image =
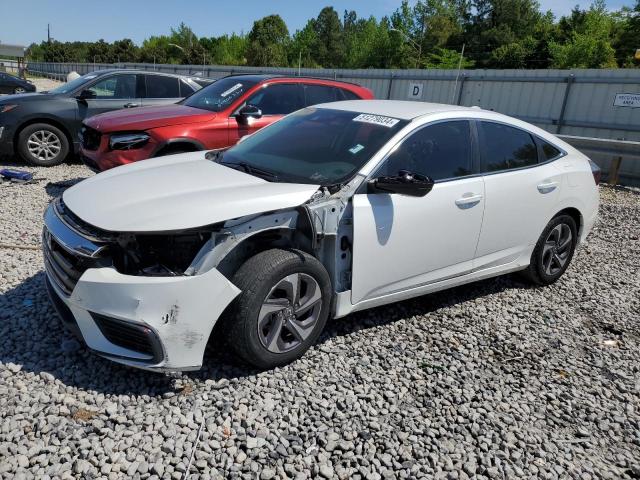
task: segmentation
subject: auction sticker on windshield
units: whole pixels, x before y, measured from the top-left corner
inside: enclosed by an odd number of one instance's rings
[[[379,115],[369,114],[361,114],[356,117],[352,120],[354,121],[367,123],[374,124],[391,128],[396,125],[399,121],[399,119]]]
[[[243,84],[239,83],[230,88],[224,92],[223,91],[220,96],[225,97],[229,95],[239,89],[242,88]]]

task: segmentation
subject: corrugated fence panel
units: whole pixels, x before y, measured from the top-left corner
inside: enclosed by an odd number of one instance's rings
[[[384,70],[380,69],[352,70],[278,68],[238,66],[134,64],[48,63],[29,62],[29,71],[51,74],[60,80],[72,71],[84,74],[97,69],[112,68],[131,68],[216,78],[235,73],[268,73],[322,77],[358,83],[372,90],[376,98],[423,101],[478,106],[520,118],[553,133],[609,139],[620,139],[640,141],[640,108],[613,105],[616,94],[625,93],[640,94],[640,69],[578,70],[466,70]],[[640,161],[623,161],[620,173],[622,182],[632,185],[640,185]],[[610,157],[594,154],[593,158],[606,170],[609,165]]]

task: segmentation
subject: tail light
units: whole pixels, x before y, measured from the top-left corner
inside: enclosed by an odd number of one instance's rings
[[[599,185],[601,178],[602,172],[599,166],[591,160],[589,160],[590,165],[593,177],[596,185]]]

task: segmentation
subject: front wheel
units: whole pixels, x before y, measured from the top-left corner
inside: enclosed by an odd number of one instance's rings
[[[260,253],[246,261],[234,275],[233,282],[242,292],[234,302],[227,315],[227,340],[237,355],[249,363],[261,369],[267,369],[286,364],[302,356],[316,340],[324,328],[330,311],[332,291],[330,278],[324,266],[313,256],[298,250],[271,249]]]
[[[14,90],[14,94],[22,94],[26,92],[26,90],[22,87],[16,87]]]
[[[61,130],[54,126],[46,123],[38,123],[29,125],[22,130],[18,137],[18,151],[23,159],[28,163],[35,166],[52,166],[57,165],[63,162],[69,152],[69,143],[66,136]]]
[[[551,220],[539,238],[531,258],[531,262],[528,269],[524,271],[526,277],[533,282],[540,285],[550,285],[559,279],[568,267],[573,257],[577,242],[577,228],[574,219],[567,215],[559,215]]]

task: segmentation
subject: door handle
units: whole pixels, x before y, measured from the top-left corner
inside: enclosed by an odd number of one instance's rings
[[[140,104],[136,103],[126,103],[124,106],[124,108],[132,108],[140,106]]]
[[[537,188],[540,193],[544,194],[549,193],[556,189],[558,187],[559,183],[560,182],[553,181],[549,181],[551,182],[544,182],[542,183],[537,185]]]
[[[460,198],[455,201],[455,203],[459,208],[463,209],[470,208],[478,204],[482,199],[483,195],[479,194],[467,193]]]

